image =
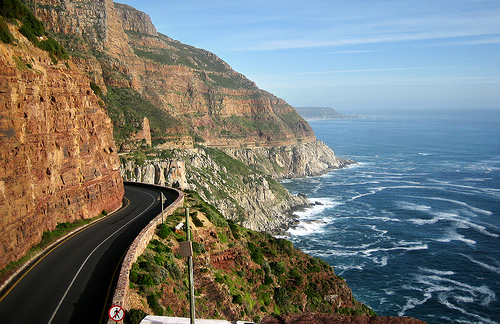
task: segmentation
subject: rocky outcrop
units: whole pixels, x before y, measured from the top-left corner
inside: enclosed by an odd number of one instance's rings
[[[280,179],[287,178],[295,178],[320,175],[325,173],[330,170],[342,168],[354,163],[354,161],[341,158],[336,156],[334,152],[326,144],[318,140],[314,142],[269,148],[223,149],[227,154],[251,166],[275,177]]]
[[[46,52],[32,46],[12,25],[11,30],[20,43],[13,45],[0,44],[0,269],[9,261],[18,259],[33,245],[40,241],[43,231],[53,230],[57,223],[98,216],[103,210],[111,211],[121,206],[124,189],[119,172],[119,161],[113,138],[112,124],[100,100],[92,91],[89,80],[71,61],[55,63]]]
[[[292,314],[280,316],[269,316],[263,319],[260,323],[263,324],[347,324],[345,323],[354,324],[426,324],[423,321],[409,317],[391,317],[379,316],[375,317],[361,316],[351,316],[335,314],[326,314],[307,313],[303,314]]]
[[[158,35],[157,31],[155,27],[152,23],[151,18],[146,14],[132,7],[125,4],[118,3],[114,3],[116,11],[122,23],[123,30],[133,31],[137,33],[145,34],[156,37]]]
[[[123,178],[128,181],[145,183],[171,187],[182,189],[189,189],[190,187],[186,178],[186,172],[185,162],[181,160],[167,159],[153,159],[155,160],[150,160],[138,166],[135,160],[125,160],[122,164],[120,170]]]
[[[142,126],[140,130],[135,134],[131,136],[131,141],[140,141],[150,146],[152,145],[152,142],[150,128],[150,124],[148,118],[144,117],[142,122]]]

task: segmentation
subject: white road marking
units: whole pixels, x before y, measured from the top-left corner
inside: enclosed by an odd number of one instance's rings
[[[133,221],[139,217],[144,213],[150,209],[152,205],[156,203],[156,200],[153,195],[150,194],[146,192],[135,189],[128,189],[134,191],[139,191],[145,193],[153,198],[153,202],[142,212],[138,215],[122,226],[110,235],[95,248],[94,249],[87,257],[82,264],[69,285],[57,306],[51,317],[48,322],[48,324],[52,324],[51,323],[59,309],[65,298],[79,274],[89,259],[96,250],[109,239],[128,225]]]

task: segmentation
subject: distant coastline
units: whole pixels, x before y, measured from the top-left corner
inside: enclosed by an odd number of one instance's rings
[[[340,113],[333,108],[329,107],[294,107],[301,116],[306,120],[316,120],[339,119],[355,119],[362,118],[364,117],[347,115]]]

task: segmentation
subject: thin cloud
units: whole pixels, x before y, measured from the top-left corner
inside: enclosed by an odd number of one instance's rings
[[[493,37],[474,39],[458,41],[443,42],[430,44],[426,46],[428,47],[449,46],[468,46],[479,45],[496,44],[500,44],[500,36],[496,36],[498,37]]]
[[[430,69],[427,67],[405,67],[403,68],[388,68],[366,69],[359,69],[339,70],[325,71],[303,72],[295,72],[283,74],[279,74],[279,76],[283,76],[302,75],[300,76],[309,75],[320,75],[329,74],[352,73],[378,72],[397,71],[420,70]]]
[[[248,46],[242,46],[232,50],[239,51],[255,51],[301,49],[312,48],[349,46],[365,44],[392,43],[398,42],[454,39],[466,37],[497,37],[500,33],[500,11],[479,12],[452,15],[448,14],[413,17],[405,17],[393,19],[384,19],[376,18],[345,21],[342,25],[324,26],[311,26],[307,29],[294,32],[285,28],[268,30],[267,35],[273,35],[273,40],[263,34],[260,41]],[[477,44],[485,44],[478,40]]]

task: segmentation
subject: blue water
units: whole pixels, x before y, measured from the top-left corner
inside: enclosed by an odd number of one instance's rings
[[[317,136],[335,151],[337,155],[357,161],[359,164],[321,176],[287,181],[283,183],[292,193],[306,193],[311,201],[322,203],[297,214],[302,218],[300,224],[289,231],[295,246],[310,254],[321,257],[335,268],[336,273],[344,278],[358,300],[368,305],[380,315],[391,316],[412,316],[430,323],[500,323],[500,110],[460,111],[391,112],[363,119],[310,121]]]

